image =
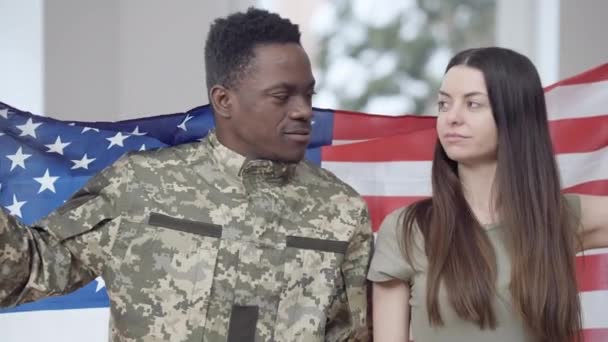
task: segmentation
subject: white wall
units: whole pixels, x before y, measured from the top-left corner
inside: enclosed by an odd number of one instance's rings
[[[116,120],[121,112],[119,100],[120,96],[119,51],[118,40],[121,33],[119,0],[96,1],[92,0],[55,0],[45,2],[44,13],[44,53],[42,62],[45,66],[45,80],[44,84],[45,102],[44,113],[56,118],[85,121],[94,120]]]
[[[207,102],[204,67],[204,43],[209,26],[214,18],[239,10],[243,10],[254,4],[254,0],[203,1],[199,0],[182,0],[175,2],[160,0],[54,0],[50,1],[36,0],[19,1],[13,0],[0,0],[0,100],[19,108],[65,120],[97,121],[112,121],[135,117],[184,111]]]
[[[183,0],[172,2],[161,0],[120,1],[120,32],[118,45],[119,61],[119,102],[121,118],[184,111],[208,102],[206,91],[204,63],[204,45],[210,24],[216,17],[225,15],[233,11],[246,9],[254,1],[217,1]]]
[[[529,57],[537,68],[544,85],[552,84],[560,79],[559,66],[561,56],[559,52],[560,34],[560,13],[561,9],[560,0],[496,0],[496,45],[513,49]]]
[[[561,77],[568,77],[603,63],[608,63],[608,46],[607,42],[608,28],[608,1],[604,0],[586,0],[582,1],[566,0],[561,0],[561,5],[560,22],[562,26],[560,37],[560,45],[559,52],[560,58],[559,73]]]
[[[608,29],[608,21],[606,17],[608,10],[608,1],[602,0],[586,0],[582,1],[566,0],[497,0],[497,26],[496,37],[497,45],[512,48],[530,57],[539,71],[543,83],[547,85],[574,75],[601,64],[608,63],[608,46],[605,42]]]
[[[0,100],[22,109],[63,119],[82,120],[112,120],[182,111],[207,102],[204,79],[203,46],[209,24],[214,18],[265,1],[245,0],[212,1],[190,0],[171,2],[163,0],[51,0],[0,0]],[[604,17],[608,10],[608,1],[600,0],[573,1],[567,0],[497,0],[497,44],[515,49],[529,56],[538,68],[544,83],[548,84],[608,60],[608,46],[602,38],[608,30],[608,22]],[[302,26],[304,42],[313,53],[314,47],[307,39],[308,18],[318,0],[298,6],[277,0],[265,0]]]
[[[42,0],[15,1],[11,0],[0,0],[0,101],[16,107],[39,113],[43,111],[43,71],[42,52],[43,48],[42,25]]]
[[[143,116],[184,111],[207,102],[204,66],[204,43],[209,26],[214,18],[247,8],[253,1],[237,0],[218,2],[214,1],[182,0],[175,2],[160,0],[106,0],[102,2],[93,0],[55,0],[45,7],[45,62],[48,67],[45,89],[47,96],[45,110],[57,118],[87,121],[92,120],[110,121]]]
[[[332,0],[318,0],[296,1],[272,0],[258,0],[257,2],[260,7],[266,8],[274,12],[278,13],[282,16],[289,19],[293,23],[298,25],[301,33],[301,42],[303,47],[311,58],[312,67],[314,72],[315,66],[315,60],[311,57],[317,54],[318,46],[318,41],[314,34],[312,25],[313,23],[311,19],[317,9],[322,6],[326,2]]]

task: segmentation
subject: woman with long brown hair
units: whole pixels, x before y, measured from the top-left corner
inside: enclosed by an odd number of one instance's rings
[[[561,194],[559,175],[550,138],[544,94],[537,71],[528,58],[511,50],[500,48],[467,49],[453,57],[447,67],[438,97],[437,142],[432,165],[432,197],[391,213],[381,225],[368,277],[373,283],[373,306],[374,338],[376,342],[396,341],[403,342],[409,338],[410,314],[414,340],[418,342],[435,341],[505,341],[568,342],[578,340],[581,328],[581,311],[575,276],[575,253],[580,250],[608,246],[608,197]]]

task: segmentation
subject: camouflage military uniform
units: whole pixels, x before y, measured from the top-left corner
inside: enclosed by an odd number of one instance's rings
[[[100,275],[104,278],[111,303],[110,335],[112,341],[361,341],[369,339],[365,277],[371,251],[372,236],[366,205],[356,193],[329,173],[306,162],[291,165],[259,160],[248,160],[221,145],[212,132],[205,142],[128,155],[95,177],[65,205],[35,226],[44,228],[25,229],[5,215],[0,215],[0,305],[9,306],[71,291]]]

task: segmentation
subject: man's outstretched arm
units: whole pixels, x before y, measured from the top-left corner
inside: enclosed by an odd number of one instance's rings
[[[122,203],[126,197],[124,193],[129,175],[128,159],[124,158],[95,176],[65,204],[44,219],[30,227],[21,223],[4,211],[0,211],[0,307],[9,307],[46,297],[68,293],[88,283],[102,273],[104,254],[109,252],[112,239],[104,239],[114,220],[120,216]]]

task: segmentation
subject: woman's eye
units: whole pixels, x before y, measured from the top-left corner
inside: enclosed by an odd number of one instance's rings
[[[482,104],[473,101],[469,101],[468,103],[468,107],[472,109],[476,109],[482,106],[480,105]]]
[[[441,112],[446,111],[447,109],[447,102],[445,101],[438,101],[437,103],[438,111]]]

